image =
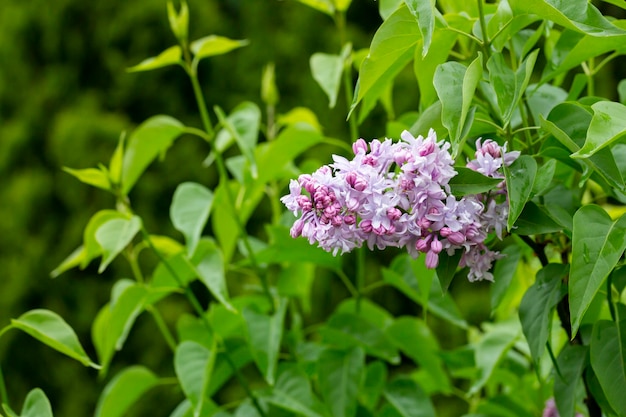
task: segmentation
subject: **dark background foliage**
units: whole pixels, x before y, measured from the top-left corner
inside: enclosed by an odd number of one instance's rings
[[[0,327],[31,308],[47,308],[60,314],[72,325],[93,358],[89,328],[98,311],[108,299],[113,280],[129,274],[123,262],[117,262],[101,276],[93,264],[84,271],[73,270],[52,281],[48,274],[82,241],[82,231],[93,212],[114,205],[113,196],[81,184],[63,171],[61,167],[86,168],[108,161],[120,135],[154,114],[169,114],[189,125],[200,125],[191,87],[181,68],[169,68],[141,74],[128,73],[124,70],[176,43],[168,27],[164,0],[119,1],[41,0],[4,0],[0,1],[0,253]],[[340,46],[332,19],[293,0],[189,0],[191,40],[211,33],[250,41],[250,45],[233,53],[202,62],[199,75],[209,103],[229,110],[246,99],[260,104],[260,81],[263,66],[274,61],[281,98],[277,111],[281,113],[297,106],[309,107],[317,114],[327,136],[349,138],[345,115],[346,103],[340,100],[335,111],[328,108],[326,98],[309,73],[309,56],[315,52],[338,53]],[[45,389],[57,416],[83,416],[92,414],[98,396],[106,381],[98,381],[96,373],[40,344],[21,332],[11,332],[0,341],[0,359],[14,407],[19,409],[26,392],[37,386]],[[148,170],[131,196],[149,231],[176,236],[168,219],[169,204],[176,184],[189,179],[210,185],[216,174],[201,165],[206,153],[205,145],[190,137],[183,137],[167,156],[167,163],[157,163]],[[162,374],[172,373],[165,345],[152,346],[154,324],[140,319],[117,363],[142,363]],[[354,0],[348,15],[348,32],[355,49],[366,48],[381,20],[373,0]],[[137,415],[163,415],[175,405],[179,398],[169,398],[167,391],[157,389],[138,406]],[[470,322],[480,322],[488,313],[477,297],[465,297],[458,302]],[[382,112],[373,114],[362,130],[369,138],[385,135]],[[331,280],[316,282],[323,300],[317,308],[329,310],[338,302],[325,287]],[[173,298],[162,312],[174,318],[184,307]],[[616,65],[613,77],[607,77],[607,95],[614,94],[614,79],[625,78]],[[397,99],[409,109],[418,101],[406,93]],[[393,297],[398,310],[404,308],[397,294],[381,293],[378,297]],[[464,293],[462,282],[458,297]]]

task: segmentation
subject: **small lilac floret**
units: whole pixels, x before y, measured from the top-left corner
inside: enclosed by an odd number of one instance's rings
[[[370,248],[403,247],[413,256],[424,255],[427,268],[437,268],[441,252],[450,255],[461,250],[460,266],[469,268],[468,277],[469,281],[494,280],[490,270],[494,261],[502,257],[499,253],[489,250],[484,243],[489,233],[493,232],[501,239],[506,229],[509,208],[504,180],[493,192],[477,195],[469,195],[458,199],[451,193],[449,182],[457,173],[453,166],[454,162],[449,152],[450,144],[439,140],[432,128],[426,137],[416,137],[407,131],[402,132],[400,141],[374,139],[370,143],[360,138],[351,146],[355,156],[350,160],[341,156],[333,156],[334,164],[322,166],[312,174],[304,174],[289,183],[289,194],[280,199],[297,218],[291,229],[292,237],[302,236],[333,254],[348,252],[365,244]],[[504,178],[502,167],[511,165],[520,152],[509,152],[495,141],[478,139],[476,143],[475,159],[467,162],[468,167],[492,178]]]

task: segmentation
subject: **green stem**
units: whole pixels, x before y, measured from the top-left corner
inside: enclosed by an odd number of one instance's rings
[[[212,125],[206,104],[198,79],[195,69],[188,65],[186,68],[188,74],[191,81],[195,96],[198,106],[203,125],[207,133],[211,137],[213,137],[214,133],[213,125]]]
[[[157,326],[162,334],[166,342],[172,351],[173,353],[176,349],[177,343],[169,329],[166,324],[162,316],[159,311],[156,307],[152,305],[147,305],[146,309],[153,317]]]
[[[9,406],[9,399],[6,388],[2,371],[1,366],[0,367],[0,403]]]
[[[200,303],[195,295],[188,286],[184,284],[173,267],[169,263],[157,248],[153,245],[145,228],[142,226],[141,231],[147,241],[150,248],[164,265],[168,271],[184,291],[186,297],[199,317],[209,333],[214,337],[216,337],[212,327],[205,314]],[[228,351],[229,350],[223,349],[224,357],[231,368],[236,378],[243,388],[257,410],[262,417],[268,417],[260,405],[256,396],[252,391],[249,385],[233,361]]]
[[[487,28],[483,6],[483,0],[477,0],[478,5],[479,19],[483,40],[481,43],[481,46],[485,55],[485,63],[490,55],[489,51],[490,47],[490,42],[487,36]]]
[[[587,92],[588,96],[593,96],[595,93],[595,82],[594,77],[596,73],[595,64],[594,58],[590,58],[587,65],[588,69],[589,70],[585,71],[587,75]]]
[[[352,283],[347,276],[342,270],[340,270],[336,272],[350,293],[352,297],[354,297],[358,299],[358,295],[359,293],[357,289]]]
[[[236,207],[235,200],[228,185],[228,175],[223,157],[218,148],[214,146],[215,158],[221,182],[226,194],[227,199],[244,245],[247,251],[251,263],[259,273],[259,277],[265,294],[270,302],[270,306],[272,311],[274,310],[274,300],[269,290],[269,286],[265,275],[261,270],[255,258],[254,253],[244,226],[236,212]],[[207,134],[212,138],[214,134],[214,130],[210,120],[205,100],[199,85],[196,72],[196,65],[187,63],[186,70],[191,80],[202,121]]]

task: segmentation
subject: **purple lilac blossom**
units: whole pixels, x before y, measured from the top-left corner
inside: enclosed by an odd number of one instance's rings
[[[332,164],[323,166],[313,173],[300,175],[298,179],[290,182],[290,193],[280,199],[298,218],[291,229],[291,237],[303,236],[334,255],[348,252],[365,244],[371,249],[375,247],[381,250],[389,246],[404,248],[414,257],[424,254],[427,268],[437,268],[442,251],[451,256],[457,250],[463,250],[460,266],[469,268],[468,280],[494,280],[490,270],[494,261],[502,256],[488,249],[484,242],[491,231],[501,239],[506,226],[508,211],[505,181],[488,194],[465,196],[459,199],[451,194],[449,182],[457,173],[452,166],[454,162],[449,152],[450,143],[438,140],[432,128],[426,138],[403,131],[400,141],[394,143],[391,139],[366,141],[360,138],[353,145],[354,158],[350,159],[334,155]],[[506,148],[489,139],[482,142],[480,138],[476,143],[475,158],[467,163],[468,167],[490,177],[503,179],[502,166],[509,165],[519,156],[519,152],[506,152]]]
[[[560,417],[560,415],[556,407],[555,400],[551,398],[546,401],[544,411],[543,409],[542,417]],[[577,412],[574,417],[583,417],[583,414]]]

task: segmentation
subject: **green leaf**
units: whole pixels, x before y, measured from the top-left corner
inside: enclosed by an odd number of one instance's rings
[[[600,101],[591,106],[594,112],[587,134],[585,145],[571,156],[573,158],[588,158],[603,148],[608,146],[626,135],[626,106],[622,104],[608,101]]]
[[[157,156],[165,153],[167,149],[171,146],[174,140],[183,133],[184,127],[179,121],[171,117],[161,115],[152,117],[141,124],[130,136],[123,160],[122,177],[122,192],[126,195],[132,188],[138,179],[148,166]]]
[[[156,69],[171,65],[182,64],[182,52],[180,46],[175,45],[169,48],[164,51],[157,56],[146,59],[137,65],[134,66],[127,69],[128,72],[132,72],[147,71]]]
[[[306,375],[297,365],[290,363],[286,363],[279,368],[276,384],[270,396],[264,398],[269,402],[279,407],[305,417],[322,417],[322,415],[318,410],[321,408],[313,396],[309,380]]]
[[[463,250],[456,250],[451,256],[446,253],[440,254],[439,259],[439,263],[436,268],[436,274],[442,289],[444,293],[447,291],[455,275],[464,252]]]
[[[282,226],[268,226],[267,231],[270,237],[270,244],[267,248],[262,250],[256,255],[257,261],[262,263],[301,262],[308,262],[335,270],[340,270],[342,262],[341,257],[336,257],[322,249],[313,246],[304,238],[293,239],[289,233],[289,229]]]
[[[508,351],[515,343],[519,333],[517,328],[508,323],[501,323],[497,326],[489,330],[476,345],[475,350],[475,359],[476,367],[479,371],[479,378],[472,385],[469,390],[468,395],[475,395],[485,385],[493,373],[499,363]]]
[[[563,295],[561,291],[562,278],[568,273],[568,266],[563,264],[548,264],[537,273],[535,283],[526,291],[520,303],[519,310],[520,321],[522,325],[522,329],[527,340],[533,360],[537,365],[539,363],[546,346],[550,332],[550,326],[552,319],[553,309]]]
[[[111,302],[103,307],[103,311],[100,312],[92,327],[92,339],[97,352],[102,367],[101,374],[105,374],[115,351],[120,351],[136,319],[144,309],[147,300],[148,292],[146,288],[131,281],[127,283],[123,280],[116,283],[112,291]],[[114,294],[119,293],[114,299]]]
[[[626,31],[624,34],[610,37],[597,37],[588,35],[583,37],[574,45],[569,45],[563,52],[565,55],[554,70],[543,76],[541,82],[546,82],[570,70],[595,57],[611,52],[622,54],[626,53]],[[620,20],[612,22],[614,25],[622,29],[626,29],[626,21]]]
[[[387,382],[387,368],[384,362],[376,360],[367,364],[364,381],[362,386],[359,391],[359,401],[368,409],[372,411],[375,409],[378,404],[380,397]]]
[[[279,99],[279,93],[278,89],[276,85],[275,72],[275,68],[274,63],[270,63],[265,66],[262,74],[261,89],[261,97],[264,103],[270,106],[274,106],[278,103]]]
[[[145,367],[136,365],[126,368],[116,375],[104,388],[96,406],[95,417],[123,417],[128,411],[131,406],[146,392],[158,384],[160,382],[155,374]]]
[[[517,107],[528,85],[538,54],[539,48],[529,55],[515,72],[508,66],[502,53],[496,53],[491,56],[487,63],[490,82],[496,94],[501,117],[504,127],[508,126],[514,111]]]
[[[548,120],[540,118],[541,126],[550,133],[572,153],[576,152],[583,146],[592,117],[591,109],[576,102],[566,102],[554,107],[548,116]],[[590,177],[601,184],[605,181],[622,192],[626,192],[626,187],[619,169],[616,164],[615,159],[610,149],[601,149],[590,157],[577,160],[582,167],[585,179]],[[568,158],[562,161],[567,163],[572,160]]]
[[[102,261],[100,266],[98,272],[102,273],[110,263],[132,240],[142,226],[141,218],[134,215],[129,219],[113,218],[102,224],[97,230],[95,234],[96,240],[102,249]]]
[[[329,407],[334,417],[351,417],[355,416],[357,405],[357,397],[364,365],[365,353],[361,348],[357,347],[347,351],[327,349],[323,352],[318,360],[317,367],[318,378],[321,394],[324,401]]]
[[[565,2],[558,0],[508,0],[511,7],[516,14],[527,13],[539,15],[544,19],[550,20],[562,26],[582,32],[590,35],[603,37],[620,35],[624,34],[624,31],[616,27],[605,18],[600,11],[586,0],[570,0]]]
[[[210,190],[198,183],[186,182],[180,184],[175,191],[170,208],[170,217],[175,228],[183,234],[186,240],[188,256],[192,256],[195,251],[202,232],[208,220],[211,211],[213,200],[213,194]]]
[[[55,278],[64,272],[70,269],[80,266],[84,262],[86,254],[84,246],[81,245],[77,248],[60,263],[50,274],[50,278]]]
[[[191,261],[194,266],[194,269],[199,279],[209,290],[216,299],[227,308],[231,310],[235,310],[231,303],[226,282],[224,259],[219,247],[212,240],[201,240]]]
[[[118,143],[109,163],[109,173],[111,182],[116,185],[119,185],[122,175],[123,159],[125,143],[125,131],[120,136]]]
[[[182,389],[186,396],[193,406],[195,416],[202,415],[205,409],[212,407],[210,399],[207,394],[217,351],[215,345],[210,350],[195,342],[191,341],[184,341],[177,346],[174,357],[174,368]]]
[[[236,107],[227,118],[224,113],[219,107],[215,106],[215,111],[223,128],[219,131],[216,137],[216,146],[220,149],[225,149],[233,140],[237,143],[241,153],[245,156],[249,163],[251,172],[253,178],[257,178],[258,172],[254,154],[254,151],[257,144],[261,116],[261,112],[257,105],[251,102],[243,102]]]
[[[314,9],[333,17],[335,12],[334,4],[332,0],[296,0],[301,3],[306,5]]]
[[[379,13],[381,17],[385,20],[403,3],[403,0],[378,0],[379,8]]]
[[[599,320],[594,325],[590,345],[590,357],[591,365],[605,394],[608,401],[617,414],[621,416],[626,415],[626,398],[623,393],[626,392],[626,320],[619,323],[603,320]]]
[[[387,400],[402,417],[436,417],[435,411],[430,399],[416,381],[407,377],[399,377],[390,382],[385,388],[384,395]]]
[[[432,391],[438,391],[444,393],[451,393],[451,385],[439,354],[440,349],[437,340],[424,321],[416,318],[404,316],[397,319],[387,330],[387,334],[398,349],[410,358],[423,369],[428,373]]]
[[[406,5],[411,13],[415,18],[418,24],[420,32],[422,36],[423,43],[422,52],[422,57],[426,56],[429,50],[431,44],[435,23],[435,15],[436,9],[434,0],[405,0]]]
[[[167,4],[168,18],[171,30],[181,44],[186,45],[188,36],[189,9],[185,0],[181,0],[181,5],[180,12],[176,12],[173,3],[169,0],[168,0]]]
[[[505,172],[507,188],[510,202],[510,206],[509,215],[507,223],[507,229],[510,230],[521,213],[526,203],[530,198],[534,183],[537,171],[537,164],[533,157],[526,155],[520,155]]]
[[[482,54],[479,53],[478,57],[467,67],[457,62],[452,61],[446,62],[438,66],[435,73],[433,82],[439,98],[442,104],[442,121],[449,133],[452,146],[452,157],[456,156],[463,143],[466,123],[470,114],[470,108],[475,90],[482,76]]]
[[[531,235],[552,233],[561,231],[568,226],[561,223],[561,219],[565,223],[565,219],[561,217],[558,222],[556,221],[553,212],[556,213],[556,210],[562,209],[559,207],[554,209],[555,206],[549,206],[550,213],[546,212],[546,208],[542,206],[539,206],[532,201],[528,201],[524,207],[514,226],[512,232],[518,235]],[[563,213],[559,211],[558,215],[562,215]]]
[[[235,40],[220,36],[214,35],[210,35],[199,39],[191,43],[190,48],[194,55],[194,62],[196,63],[200,60],[207,57],[225,54],[235,49],[245,46],[250,43],[246,40]]]
[[[436,28],[432,35],[432,42],[427,54],[423,57],[423,40],[420,38],[415,48],[414,59],[414,72],[418,83],[420,95],[420,105],[424,108],[431,105],[437,98],[437,93],[433,84],[433,79],[437,67],[447,61],[449,56],[450,52],[456,43],[459,36],[459,32],[470,32],[474,21],[465,15],[455,14],[446,16],[446,22],[449,27]],[[433,125],[429,125],[426,130],[430,127],[434,127]],[[450,30],[452,28],[456,30]]]
[[[491,190],[503,181],[501,179],[488,177],[469,168],[463,167],[457,167],[453,168],[457,171],[457,175],[450,179],[449,183],[452,194],[458,197],[461,197],[465,195],[480,194]]]
[[[379,98],[386,87],[413,58],[415,48],[421,37],[419,27],[414,17],[406,6],[402,5],[386,20],[382,24],[374,35],[370,48],[370,52],[361,65],[353,102],[351,106],[349,117],[359,103],[365,98],[375,100]],[[361,119],[367,115],[361,114]]]
[[[504,257],[496,261],[493,273],[494,277],[494,281],[491,287],[491,309],[492,315],[500,304],[504,298],[512,280],[516,273],[517,267],[521,257],[521,248],[517,245],[509,245],[500,252]]]
[[[575,335],[583,317],[599,289],[603,286],[606,279],[619,260],[626,247],[626,214],[614,222],[601,207],[594,205],[587,205],[580,208],[574,215],[574,221],[572,243],[572,264],[569,285],[570,294],[569,298],[572,329],[572,335]]]
[[[44,391],[39,388],[34,388],[27,395],[24,402],[20,417],[53,417],[53,413],[51,405]]]
[[[64,167],[63,170],[71,175],[75,177],[79,180],[84,183],[107,191],[111,190],[111,186],[108,175],[100,169],[95,168],[79,169],[75,169]]]
[[[587,361],[588,347],[585,346],[566,344],[557,359],[557,363],[560,373],[554,376],[554,398],[560,415],[567,416],[574,415],[575,410],[577,386],[580,384],[583,371]]]
[[[286,299],[281,299],[280,303],[275,313],[270,316],[256,311],[250,308],[244,308],[243,313],[247,327],[247,333],[249,342],[249,346],[256,364],[266,380],[270,385],[274,385],[279,353],[282,340],[283,327],[287,305]]]
[[[310,66],[313,77],[329,98],[329,108],[335,108],[337,97],[340,89],[342,76],[345,64],[351,53],[351,44],[345,44],[340,55],[332,55],[321,53],[316,53],[311,56],[310,61]]]
[[[100,210],[93,215],[86,226],[83,233],[84,251],[84,255],[81,261],[80,267],[85,268],[91,260],[98,256],[102,255],[103,250],[96,238],[96,232],[101,226],[111,220],[116,219],[129,220],[128,216],[116,210]]]
[[[84,365],[98,369],[100,366],[92,362],[84,350],[73,329],[58,315],[52,311],[41,309],[35,309],[22,314],[19,318],[11,320],[11,326],[21,330],[43,343],[56,350],[78,361]]]
[[[393,364],[399,364],[400,358],[397,350],[382,330],[363,318],[359,315],[352,313],[342,313],[333,314],[327,322],[325,327],[320,331],[327,343],[343,348],[347,348],[355,346],[360,346],[370,355],[383,359]]]

